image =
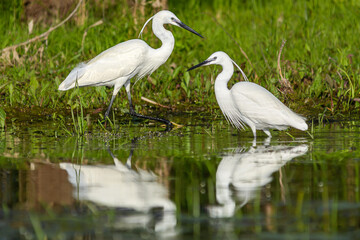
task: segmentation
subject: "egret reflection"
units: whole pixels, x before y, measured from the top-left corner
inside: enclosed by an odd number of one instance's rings
[[[60,167],[68,172],[68,181],[74,186],[73,197],[80,201],[89,201],[101,206],[114,208],[126,214],[119,214],[118,218],[115,223],[115,227],[123,229],[139,228],[140,227],[151,228],[158,232],[173,229],[176,224],[176,206],[168,197],[168,191],[164,186],[157,182],[157,176],[152,172],[141,169],[133,170],[131,166],[132,149],[125,165],[115,157],[109,149],[109,153],[114,158],[114,165],[78,165],[70,163],[60,163]]]
[[[224,157],[218,166],[216,174],[216,198],[219,205],[215,206],[210,206],[208,209],[210,217],[217,218],[232,217],[237,209],[242,207],[252,199],[255,198],[256,190],[269,183],[272,181],[272,174],[277,171],[289,161],[296,157],[303,155],[308,151],[308,146],[304,144],[297,146],[259,146],[256,148],[251,147],[247,152],[237,148],[235,152]]]

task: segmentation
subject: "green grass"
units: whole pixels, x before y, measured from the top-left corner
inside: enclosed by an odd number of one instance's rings
[[[132,93],[136,108],[141,112],[151,111],[150,106],[140,100],[141,96],[152,99],[162,104],[172,106],[175,111],[205,111],[212,112],[217,106],[212,84],[221,68],[213,66],[186,73],[187,68],[204,60],[214,52],[220,50],[227,52],[243,69],[249,79],[263,86],[297,112],[313,118],[326,111],[326,117],[339,117],[343,114],[359,113],[359,103],[352,100],[360,95],[360,52],[358,39],[360,28],[360,23],[356,20],[360,14],[360,2],[335,0],[329,1],[281,0],[263,1],[258,0],[246,1],[224,1],[216,0],[203,2],[193,0],[189,1],[168,1],[169,8],[185,23],[206,37],[202,39],[182,29],[171,26],[167,27],[175,36],[176,42],[174,50],[168,61],[147,79],[143,79],[133,86]],[[47,109],[51,112],[64,112],[70,114],[71,104],[77,96],[74,89],[64,92],[56,90],[59,84],[78,63],[89,60],[104,50],[120,42],[137,37],[144,22],[156,12],[150,4],[146,5],[145,17],[137,12],[137,25],[130,9],[124,8],[125,2],[114,5],[107,3],[97,5],[92,1],[86,1],[87,17],[84,26],[77,26],[72,19],[51,33],[46,41],[40,41],[17,49],[18,58],[12,58],[10,63],[3,58],[0,61],[0,98],[1,106],[10,118],[17,117],[19,111],[11,109]],[[35,24],[33,33],[29,35],[26,21],[22,20],[24,12],[20,1],[7,1],[0,6],[4,10],[0,22],[0,48],[19,43],[46,31],[50,26],[43,23]],[[112,89],[103,87],[79,89],[84,110],[88,112],[98,108],[106,108],[110,101]],[[281,66],[283,74],[290,82],[294,89],[294,93],[282,94],[279,82],[280,76],[277,70],[277,56],[283,39],[287,40],[281,56]],[[114,104],[115,111],[121,115],[128,110],[128,103],[125,91],[121,90]],[[143,33],[143,39],[153,47],[159,47],[160,43],[152,33],[150,24]],[[252,63],[252,67],[233,40],[223,31],[222,27],[232,36],[246,53]],[[240,81],[240,74],[236,72],[230,84]],[[91,28],[87,28],[99,20],[103,20],[104,24]],[[87,34],[83,46],[81,41],[86,30]]]
[[[1,129],[5,128],[6,120],[6,112],[2,109],[0,107],[0,129]]]

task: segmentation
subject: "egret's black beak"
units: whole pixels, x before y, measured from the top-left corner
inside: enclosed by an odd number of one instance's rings
[[[202,38],[204,38],[203,36],[191,28],[185,24],[178,20],[174,19],[173,21],[175,22],[181,27],[197,35]]]
[[[202,66],[214,60],[215,59],[208,59],[204,61],[188,69],[187,71],[190,71],[197,68]]]

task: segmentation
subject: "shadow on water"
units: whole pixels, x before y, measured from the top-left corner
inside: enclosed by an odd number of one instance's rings
[[[153,172],[138,168],[132,169],[131,160],[136,142],[134,139],[130,148],[130,154],[124,164],[115,157],[108,147],[107,149],[109,156],[113,158],[113,164],[100,164],[94,165],[78,164],[67,162],[56,164],[40,162],[31,162],[29,168],[26,172],[16,172],[21,177],[27,178],[20,187],[26,187],[25,195],[21,201],[24,205],[17,211],[13,211],[3,204],[1,231],[1,236],[17,239],[22,237],[29,238],[35,237],[41,239],[47,236],[57,238],[82,236],[87,237],[108,237],[117,235],[128,238],[136,238],[141,235],[151,234],[165,235],[169,236],[174,234],[176,223],[176,206],[169,198],[167,189],[157,181],[157,177]],[[20,225],[11,231],[12,225]],[[3,192],[5,196],[12,193]],[[21,195],[21,189],[17,189]],[[5,171],[2,175],[6,175]]]
[[[278,171],[281,167],[294,158],[305,154],[308,150],[308,146],[304,144],[297,146],[259,146],[256,148],[251,147],[249,151],[244,151],[244,149],[235,149],[235,153],[224,156],[217,168],[216,175],[216,199],[220,206],[213,206],[209,208],[209,215],[213,218],[224,218],[234,216],[236,210],[242,207],[256,197],[256,191],[272,181],[272,174]],[[237,201],[241,204],[237,206],[235,201]]]
[[[172,231],[176,224],[175,204],[169,200],[167,189],[156,181],[157,177],[153,172],[140,169],[133,170],[131,167],[131,158],[134,150],[132,146],[128,159],[125,164],[118,160],[108,148],[108,151],[114,161],[114,165],[79,165],[71,163],[60,163],[60,168],[66,170],[69,181],[73,187],[73,197],[78,201],[88,201],[98,205],[113,208],[115,209],[113,222],[115,229],[124,229],[149,228],[157,232]]]
[[[15,132],[1,132],[0,155],[0,198],[2,206],[0,210],[0,239],[190,239],[250,239],[254,238],[267,239],[353,239],[360,236],[360,123],[356,121],[314,126],[314,141],[305,133],[291,132],[295,140],[282,132],[275,133],[270,141],[259,137],[255,147],[251,132],[237,132],[218,123],[203,125],[192,124],[166,134],[154,134],[133,138],[115,135],[98,137],[94,135],[81,138],[71,137],[54,137],[51,128],[35,127]]]

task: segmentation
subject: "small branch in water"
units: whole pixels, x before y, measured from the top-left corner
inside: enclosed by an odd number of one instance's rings
[[[279,170],[279,180],[281,192],[281,198],[283,203],[286,203],[285,190],[283,182],[283,178],[282,169],[281,167]]]
[[[142,100],[155,105],[160,107],[168,109],[172,109],[171,107],[163,105],[152,100],[148,99],[144,97],[141,97],[141,101]],[[174,126],[174,128],[180,128],[184,126],[180,124],[178,124],[176,123],[171,121],[171,122]],[[161,125],[164,127],[165,127],[165,125]]]
[[[145,101],[152,104],[156,105],[163,108],[171,109],[171,107],[163,105],[152,100],[148,99],[144,97],[141,97],[141,100]]]
[[[292,87],[290,83],[287,79],[283,77],[280,64],[281,58],[281,54],[284,46],[286,42],[286,40],[283,40],[282,44],[280,48],[278,58],[278,62],[277,67],[281,78],[280,79],[280,83],[284,90],[283,92],[293,92],[293,91]]]
[[[178,124],[172,121],[170,122],[174,125],[174,129],[180,128],[185,126],[184,125]]]

